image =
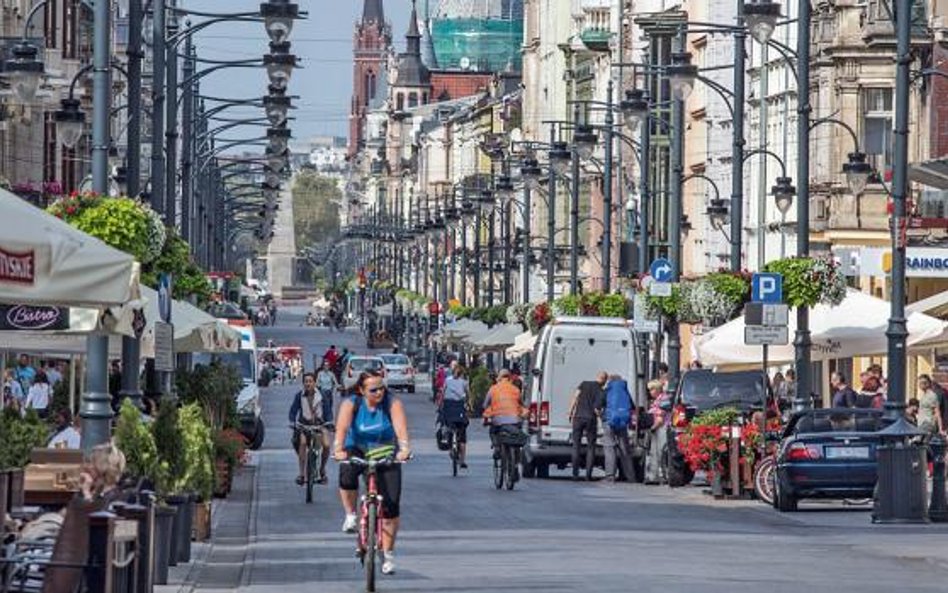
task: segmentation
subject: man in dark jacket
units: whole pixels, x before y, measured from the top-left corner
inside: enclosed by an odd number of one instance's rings
[[[310,426],[318,426],[328,421],[332,416],[332,397],[324,397],[322,393],[316,389],[316,376],[312,373],[304,373],[303,378],[303,389],[295,395],[288,416],[291,425],[300,424]],[[291,440],[299,458],[299,474],[297,478],[297,484],[302,485],[305,481],[306,465],[308,444],[306,435],[295,429]],[[317,482],[322,484],[326,482],[325,468],[329,457],[329,446],[330,440],[328,430],[324,429],[320,432],[323,448]]]
[[[603,388],[606,383],[608,376],[606,372],[600,370],[595,381],[584,381],[578,387],[574,395],[570,409],[569,416],[572,426],[572,474],[574,479],[578,480],[581,454],[581,445],[584,434],[587,442],[585,467],[587,480],[591,480],[595,454],[595,450],[598,428],[598,420],[605,405],[604,393]]]

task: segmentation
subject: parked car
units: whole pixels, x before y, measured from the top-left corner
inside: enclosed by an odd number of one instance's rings
[[[382,358],[375,356],[351,356],[342,374],[342,382],[344,389],[349,390],[354,386],[362,372],[375,372],[385,374],[385,366]]]
[[[548,477],[551,464],[563,469],[571,463],[572,451],[572,429],[568,415],[574,392],[582,381],[594,380],[598,370],[620,375],[634,386],[637,375],[637,361],[634,334],[626,321],[621,319],[580,317],[561,317],[544,327],[537,341],[532,359],[534,365],[529,375],[524,376],[524,400],[529,409],[529,441],[523,452],[523,477]],[[646,395],[635,390],[636,406],[643,406]],[[601,440],[597,445],[596,464],[602,464]],[[643,458],[636,458],[636,471],[641,477]]]
[[[689,370],[681,376],[676,393],[667,404],[670,414],[670,420],[664,429],[668,432],[665,439],[651,439],[649,457],[660,460],[661,472],[670,487],[678,487],[686,485],[692,481],[694,474],[677,446],[677,437],[697,414],[718,408],[733,407],[746,414],[755,409],[763,409],[767,383],[764,375],[761,371],[716,372],[706,369]],[[664,440],[663,451],[650,449],[658,446]]]
[[[404,354],[382,354],[378,356],[383,360],[385,371],[386,383],[389,388],[394,389],[405,389],[409,393],[415,393],[415,370],[409,357]]]
[[[882,443],[878,431],[887,425],[882,410],[872,409],[831,408],[797,412],[792,416],[785,429],[777,460],[774,505],[781,512],[797,511],[798,500],[806,498],[837,499],[855,499],[872,497],[877,478],[877,448]]]

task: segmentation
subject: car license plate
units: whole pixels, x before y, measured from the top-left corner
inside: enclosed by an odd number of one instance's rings
[[[869,459],[869,446],[843,447],[830,446],[826,448],[826,459]]]

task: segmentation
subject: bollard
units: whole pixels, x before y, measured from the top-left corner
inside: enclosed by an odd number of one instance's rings
[[[115,515],[108,512],[98,512],[89,515],[89,546],[86,561],[85,574],[86,592],[91,593],[111,593],[112,555],[111,528]]]
[[[150,504],[146,505],[128,504],[117,507],[117,513],[123,518],[135,520],[137,524],[137,534],[136,553],[138,557],[136,568],[137,572],[134,578],[134,587],[130,590],[136,593],[150,593],[153,589],[152,582],[154,550],[153,528],[154,516],[154,507]]]
[[[933,471],[932,478],[932,494],[929,509],[929,519],[933,522],[948,522],[948,502],[945,489],[946,475],[946,466],[945,455],[948,444],[940,434],[935,434],[930,441],[930,448],[932,452]]]

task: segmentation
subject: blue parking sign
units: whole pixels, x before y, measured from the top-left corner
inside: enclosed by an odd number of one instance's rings
[[[783,302],[782,279],[782,275],[774,273],[755,273],[752,278],[752,302],[777,304]]]

